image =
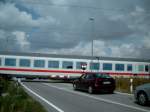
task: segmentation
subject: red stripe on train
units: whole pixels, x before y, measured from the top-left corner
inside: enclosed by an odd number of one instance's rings
[[[82,74],[83,72],[83,71],[79,71],[75,70],[77,71],[69,70],[47,70],[41,69],[43,70],[39,69],[41,70],[37,69],[28,69],[14,68],[0,68],[0,70],[16,71],[25,72],[46,72],[59,73],[71,73],[76,74],[77,73]],[[131,73],[123,73],[109,72],[100,72],[103,73],[107,73],[111,75],[134,75]],[[149,76],[150,74],[139,73],[139,74],[136,75],[145,76]],[[90,73],[92,72],[87,72],[85,71],[86,73]]]
[[[84,73],[81,71],[77,71],[63,70],[49,70],[41,69],[43,70],[39,69],[41,70],[37,69],[28,69],[14,68],[0,68],[0,70],[4,70],[13,71],[18,71],[31,72],[48,72],[61,73]]]

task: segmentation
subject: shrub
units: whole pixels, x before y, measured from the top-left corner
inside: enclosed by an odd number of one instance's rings
[[[0,97],[0,112],[46,112],[46,111],[38,102],[34,100],[29,96],[28,95],[22,88],[22,87],[18,85],[19,84],[13,81],[10,81],[2,79],[0,79],[0,84],[2,87],[2,91],[3,95],[5,92],[5,95],[1,96]]]
[[[122,78],[115,78],[116,80],[116,90],[118,91],[130,93],[130,84],[131,86],[130,79],[132,78],[126,78],[120,77]],[[150,79],[148,78],[142,78],[136,77],[132,77],[133,81],[132,85],[133,83],[133,90],[138,86],[146,83],[150,83]]]

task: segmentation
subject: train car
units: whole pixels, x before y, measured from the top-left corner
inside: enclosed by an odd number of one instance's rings
[[[103,57],[80,56],[76,55],[64,55],[50,54],[32,53],[28,53],[8,52],[0,52],[0,75],[3,76],[15,77],[36,78],[45,78],[66,79],[70,79],[78,77],[85,72],[91,72],[106,73],[112,76],[121,77],[119,76],[128,77],[134,76],[141,77],[149,77],[150,75],[150,61],[149,59],[145,59],[125,58]]]

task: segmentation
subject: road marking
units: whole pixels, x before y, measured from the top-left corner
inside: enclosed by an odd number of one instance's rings
[[[19,83],[27,90],[31,93],[33,94],[42,100],[49,105],[55,109],[59,112],[64,112],[64,111],[53,104],[44,98],[33,91],[26,86],[21,82]]]
[[[125,93],[115,91],[114,93],[120,94],[123,95],[134,96],[133,94]]]
[[[123,107],[129,108],[132,109],[141,111],[146,112],[150,112],[149,110],[143,109],[138,107],[132,106],[117,102],[114,101],[101,98],[99,98],[89,95],[82,93],[77,92],[69,90],[65,88],[60,87],[62,88],[56,86],[48,85],[50,84],[43,83],[43,84],[48,86],[51,87],[61,90],[72,93],[77,94],[83,96],[84,96],[95,99],[96,100],[102,101],[108,103],[122,106]]]

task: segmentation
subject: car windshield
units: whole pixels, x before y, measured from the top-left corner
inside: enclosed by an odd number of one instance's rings
[[[96,78],[110,78],[112,77],[107,74],[95,74]]]

